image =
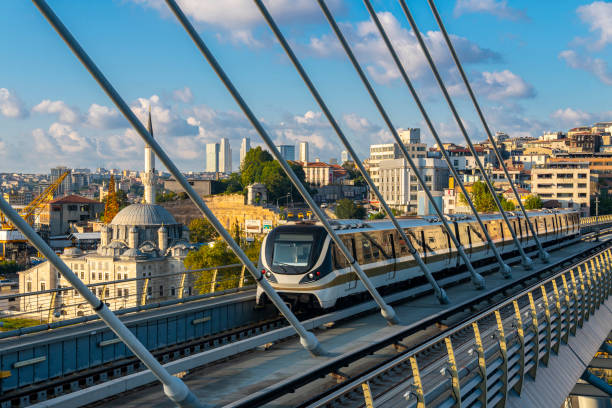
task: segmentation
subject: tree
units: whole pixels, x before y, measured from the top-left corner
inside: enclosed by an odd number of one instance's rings
[[[190,235],[190,241],[196,243],[204,243],[212,241],[218,237],[218,234],[209,221],[203,218],[196,218],[191,221],[189,225]]]
[[[363,176],[353,161],[347,161],[342,164],[342,167],[347,171],[349,180],[353,180],[355,186],[363,186],[367,184]]]
[[[177,194],[172,191],[168,191],[164,193],[163,191],[156,194],[156,202],[160,203],[174,200],[177,196]]]
[[[109,183],[107,198],[105,206],[104,221],[108,225],[119,211],[119,205],[117,200],[117,196],[115,192],[115,182],[114,175],[111,175]]]
[[[536,195],[529,195],[526,199],[524,203],[524,208],[530,210],[541,209],[543,204],[541,199],[540,196]]]
[[[335,213],[339,219],[362,219],[366,216],[366,211],[364,207],[356,205],[352,200],[348,199],[342,199],[337,202]]]
[[[129,205],[129,201],[128,200],[127,195],[123,190],[119,190],[115,193],[119,211]]]
[[[245,187],[255,182],[261,182],[261,175],[263,168],[267,162],[273,161],[273,157],[259,146],[248,151],[241,165],[241,184]]]
[[[483,182],[477,181],[472,186],[470,197],[477,211],[487,213],[498,211],[495,201],[487,185]],[[498,198],[504,210],[511,211],[515,209],[515,207],[513,203],[505,199],[502,195],[498,195]],[[467,201],[463,193],[460,193],[459,198],[462,203],[468,205]]]
[[[385,214],[386,213],[383,211],[378,212],[369,214],[368,219],[370,220],[374,220],[383,219],[385,218]]]

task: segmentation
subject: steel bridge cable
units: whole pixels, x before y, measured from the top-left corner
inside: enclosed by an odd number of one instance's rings
[[[474,93],[453,45],[447,32],[433,0],[427,0],[439,27],[448,46],[455,64],[466,87],[475,108],[486,132],[488,139],[492,146],[496,156],[501,165],[507,179],[512,189],[523,214],[527,221],[530,231],[536,242],[538,247],[540,259],[546,263],[550,261],[550,256],[544,249],[522,202],[519,194],[512,180],[508,170],[499,151],[498,147]]]
[[[426,58],[455,120],[456,121],[472,155],[490,191],[495,203],[508,227],[509,231],[522,259],[523,266],[528,269],[532,268],[533,261],[527,256],[516,235],[516,233],[505,212],[484,167],[481,162],[459,115],[448,93],[445,85],[430,54],[419,30],[407,6],[405,0],[399,0],[402,8]],[[517,217],[519,224],[521,220]]]
[[[363,284],[380,308],[382,316],[391,324],[399,323],[394,310],[384,300],[356,260],[333,229],[322,210],[318,206],[291,168],[288,163],[281,155],[268,134],[242,97],[204,42],[177,4],[175,0],[165,0],[168,6],[175,15],[181,24],[232,96],[250,122],[262,138],[266,145],[311,209],[315,213],[334,242],[344,255]]]
[[[439,147],[444,159],[453,175],[460,187],[484,235],[500,266],[500,271],[504,277],[511,278],[511,267],[504,262],[499,252],[478,212],[473,203],[472,199],[468,193],[460,176],[456,170],[430,118],[399,59],[399,58],[386,33],[378,17],[369,0],[364,0],[365,5],[380,34],[400,72],[401,75],[408,86],[413,97],[431,133]]]
[[[157,142],[150,134],[133,112],[61,21],[49,7],[44,0],[32,0],[41,12],[98,83],[105,92],[142,138],[146,145],[150,146],[161,161],[180,184],[194,203],[211,223],[215,229],[253,276],[257,280],[272,302],[294,328],[300,337],[301,344],[311,353],[317,355],[323,352],[317,339],[311,332],[307,331],[256,267],[219,221]]]
[[[409,251],[413,256],[417,262],[419,267],[433,288],[436,296],[442,305],[450,302],[444,290],[438,284],[426,265],[392,212],[386,201],[372,180],[349,141],[346,137],[323,99],[319,93],[280,30],[274,20],[261,0],[254,0],[255,3],[296,69],[327,118],[335,132],[352,157],[360,172],[368,184],[379,200],[394,226],[408,247]]]
[[[481,289],[485,289],[485,281],[483,277],[475,271],[461,244],[456,237],[444,215],[435,201],[428,187],[425,183],[415,164],[405,146],[401,140],[394,126],[372,87],[336,22],[334,18],[323,0],[317,0],[325,16],[338,39],[359,76],[396,142],[399,146],[412,171],[426,194],[430,202],[456,248],[459,255],[463,260],[470,274],[472,281],[476,288]]]

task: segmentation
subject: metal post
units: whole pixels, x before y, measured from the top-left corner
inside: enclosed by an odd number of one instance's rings
[[[523,266],[528,269],[532,268],[533,262],[525,253],[507,216],[501,204],[494,188],[488,176],[484,167],[481,162],[459,115],[449,95],[442,79],[424,41],[418,28],[407,6],[405,0],[399,0],[402,8],[418,41],[442,92],[456,121],[472,155],[478,167],[505,222],[507,224],[513,240],[521,256]]]
[[[216,288],[216,284],[218,272],[218,269],[214,269],[213,274],[211,281],[210,293],[214,293]]]
[[[335,132],[353,159],[360,172],[368,184],[379,200],[386,213],[403,240],[405,241],[409,251],[416,260],[419,267],[430,283],[439,302],[445,304],[449,302],[448,298],[443,288],[440,287],[426,265],[392,212],[386,201],[376,186],[354,150],[351,144],[346,137],[326,104],[306,72],[265,6],[261,0],[254,0],[268,24],[311,93],[330,123]]]
[[[492,146],[496,156],[501,165],[516,198],[519,206],[528,223],[531,233],[535,240],[538,247],[540,260],[546,263],[550,261],[550,255],[544,250],[542,245],[522,202],[519,194],[510,176],[508,169],[504,162],[487,122],[479,105],[459,59],[456,53],[453,45],[442,21],[437,10],[433,0],[428,0],[430,7],[439,26],[451,53],[456,66],[461,76],[485,130],[489,141]]]
[[[344,255],[363,284],[380,308],[382,316],[391,324],[395,324],[399,322],[392,307],[386,303],[373,284],[333,229],[323,212],[297,177],[287,162],[281,155],[270,137],[212,54],[202,39],[174,0],[165,0],[167,4],[200,51],[226,87],[245,115],[263,139],[266,145],[309,206],[317,216],[332,239]]]
[[[599,235],[600,231],[599,222],[599,196],[597,193],[595,201],[596,207],[596,216],[595,220],[596,228],[596,241],[599,241]]]
[[[164,393],[179,407],[200,407],[204,406],[180,379],[171,375],[143,345],[135,336],[107,306],[104,302],[97,298],[90,290],[53,251],[23,218],[0,195],[0,210],[11,222],[32,244],[35,248],[45,256],[53,267],[59,271],[62,275],[83,297],[92,307],[95,312],[140,360],[145,364],[164,386]],[[41,10],[48,7],[43,0],[34,0]]]
[[[215,229],[253,276],[273,303],[294,328],[300,337],[302,345],[313,354],[318,355],[323,352],[316,337],[311,332],[307,331],[260,272],[250,260],[219,221],[157,142],[150,134],[133,112],[61,21],[44,0],[32,0],[41,12],[87,69],[120,111],[131,124],[144,141],[146,145],[150,146],[160,160]]]
[[[459,242],[439,207],[435,202],[429,189],[425,183],[409,153],[398,135],[397,131],[369,82],[337,24],[334,18],[323,0],[317,0],[324,14],[335,34],[341,43],[347,55],[367,90],[392,135],[399,146],[412,171],[426,194],[430,202],[456,248],[458,253],[463,260],[471,276],[472,281],[476,288],[481,289],[485,289],[485,282],[483,277],[475,271],[461,244]]]
[[[470,207],[489,245],[500,266],[500,271],[504,277],[511,278],[511,267],[504,262],[486,227],[483,222],[468,193],[460,176],[456,170],[439,136],[409,78],[379,19],[369,0],[363,0],[368,11],[389,51],[405,82],[408,86],[415,101],[444,158],[450,170],[460,187],[464,196]]]

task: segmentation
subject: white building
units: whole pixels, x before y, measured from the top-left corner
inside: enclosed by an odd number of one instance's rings
[[[415,212],[417,207],[418,193],[421,189],[416,177],[412,172],[406,160],[402,158],[400,159],[386,159],[379,162],[379,188],[382,195],[386,202],[393,208],[408,212]],[[445,162],[440,159],[434,158],[418,158],[414,160],[420,175],[422,176],[428,188],[432,191],[442,192],[448,186],[449,176],[449,172],[448,167]]]
[[[219,171],[223,173],[232,173],[232,150],[228,138],[222,138],[219,149]]]
[[[309,162],[309,147],[308,142],[300,142],[299,145],[299,161],[305,163]]]
[[[250,144],[250,138],[243,138],[241,143],[240,154],[240,165],[242,166],[243,161],[246,156],[247,152],[251,149]]]
[[[219,161],[219,157],[220,145],[217,143],[210,143],[206,145],[206,172],[217,172],[220,170]]]
[[[350,160],[349,157],[348,151],[344,150],[341,153],[341,162],[344,163],[348,162]]]

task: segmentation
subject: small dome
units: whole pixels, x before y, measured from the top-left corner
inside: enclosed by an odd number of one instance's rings
[[[177,223],[173,216],[164,208],[158,205],[150,204],[132,204],[119,212],[113,219],[111,225],[134,226],[159,225],[165,224],[168,225],[175,225]]]
[[[140,251],[136,249],[132,248],[130,248],[122,253],[120,257],[122,259],[127,259],[134,258],[141,259],[146,257],[147,256]]]

